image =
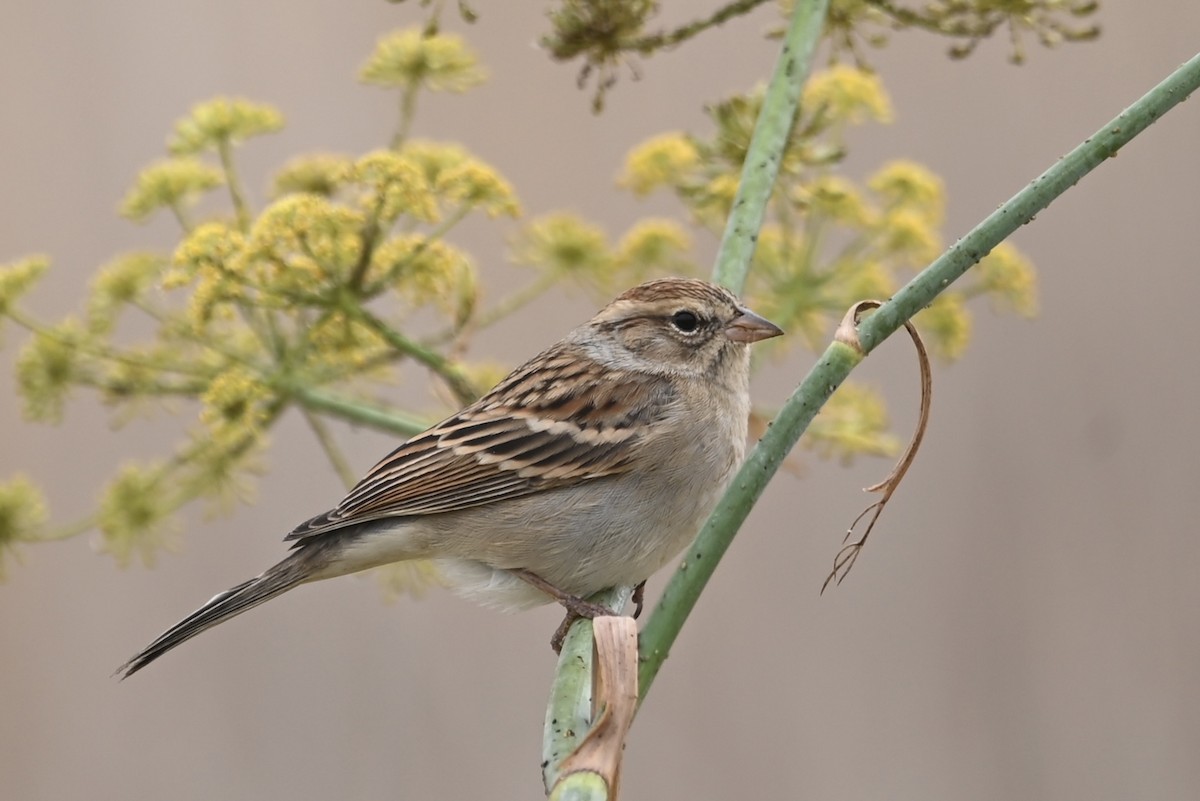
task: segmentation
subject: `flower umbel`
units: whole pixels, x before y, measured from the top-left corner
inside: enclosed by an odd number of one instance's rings
[[[175,132],[168,142],[168,150],[175,156],[189,156],[216,149],[221,145],[235,144],[252,137],[281,130],[284,123],[282,114],[272,106],[250,102],[246,99],[218,97],[193,107],[188,116],[180,120],[176,125]]]
[[[21,542],[36,539],[39,530],[46,523],[47,511],[43,496],[36,486],[24,475],[18,474],[6,482],[0,483],[0,580],[5,577],[5,561],[7,556],[17,556],[16,545]]]
[[[459,36],[452,34],[429,34],[417,29],[410,28],[393,33],[380,40],[371,56],[361,69],[359,75],[362,82],[389,87],[422,87],[433,90],[463,92],[483,82],[486,76],[475,55]]]

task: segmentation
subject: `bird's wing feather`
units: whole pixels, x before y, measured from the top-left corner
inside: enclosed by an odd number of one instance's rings
[[[337,507],[298,526],[286,539],[301,540],[358,523],[390,517],[442,513],[505,500],[627,471],[635,457],[647,423],[662,415],[675,396],[667,382],[649,381],[637,373],[604,367],[582,355],[577,347],[561,343],[517,370],[477,402],[404,443],[372,468]]]

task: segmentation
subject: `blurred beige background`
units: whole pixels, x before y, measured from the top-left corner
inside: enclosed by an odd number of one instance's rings
[[[805,478],[781,477],[752,516],[687,627],[632,733],[624,783],[628,799],[1194,799],[1200,797],[1200,550],[1194,522],[1200,463],[1194,302],[1200,283],[1195,254],[1200,155],[1200,101],[1192,98],[1021,231],[1015,240],[1040,266],[1043,315],[1032,323],[978,308],[975,340],[964,362],[937,372],[934,419],[923,454],[848,582],[821,598],[817,591],[867,485],[888,469],[881,461],[848,468],[808,462]],[[204,599],[275,561],[290,526],[341,497],[339,483],[296,418],[282,427],[257,504],[224,521],[188,516],[182,550],[152,569],[119,570],[81,539],[29,548],[0,589],[0,799],[81,800],[538,798],[541,719],[554,662],[546,644],[558,610],[503,617],[440,593],[386,605],[372,582],[344,580],[303,589],[205,635],[124,684],[109,677],[121,661]],[[243,166],[254,188],[286,157],[311,149],[359,152],[386,141],[393,121],[393,98],[352,79],[379,34],[418,19],[417,6],[299,0],[59,4],[9,0],[0,5],[0,260],[48,250],[56,265],[30,303],[47,315],[74,308],[94,267],[119,249],[173,241],[167,221],[141,229],[117,219],[114,209],[138,168],[160,154],[166,131],[193,102],[226,92],[276,103],[289,118],[286,131],[245,148]],[[871,56],[894,96],[897,123],[857,135],[850,168],[860,175],[893,155],[919,158],[944,176],[951,196],[946,234],[951,240],[1200,48],[1200,3],[1141,4],[1109,0],[1100,42],[1032,52],[1026,67],[1009,66],[1005,41],[988,42],[966,63],[948,62],[944,42],[910,32]],[[575,87],[576,67],[551,64],[532,44],[544,29],[541,3],[476,3],[482,20],[467,32],[494,76],[475,98],[423,99],[417,135],[460,140],[511,177],[530,213],[570,207],[619,231],[641,214],[673,210],[669,202],[638,203],[612,186],[624,152],[652,133],[680,127],[706,131],[701,106],[766,76],[776,47],[760,38],[775,13],[767,10],[642,67],[643,80],[622,79],[599,118]],[[63,520],[82,513],[120,460],[159,453],[175,428],[166,417],[113,432],[95,400],[80,396],[61,429],[23,425],[10,375],[18,333],[8,330],[0,375],[0,477],[24,470],[46,485]],[[515,364],[592,312],[592,302],[579,295],[541,305],[479,344],[479,353]],[[859,373],[888,391],[899,430],[909,429],[915,392],[909,351],[890,344]],[[459,240],[479,256],[491,286],[522,279],[501,258],[505,227],[480,223]],[[807,367],[807,356],[766,368],[755,389],[760,404],[779,404]],[[393,443],[373,432],[343,432],[356,467],[366,468]]]

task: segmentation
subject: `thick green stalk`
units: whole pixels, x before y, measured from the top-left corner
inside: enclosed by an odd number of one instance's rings
[[[593,651],[592,624],[590,620],[579,620],[571,629],[564,640],[560,654],[545,719],[543,737],[543,778],[547,794],[559,782],[558,768],[561,762],[577,747],[592,726],[592,673]],[[623,608],[631,596],[632,588],[616,588],[589,599],[615,610]],[[560,788],[560,792],[565,792],[571,788]]]
[[[740,182],[722,240],[713,275],[715,281],[740,294],[751,263],[781,160],[796,117],[801,92],[807,76],[813,53],[821,35],[829,0],[797,0],[772,78],[765,93],[762,106],[744,163]]]
[[[821,406],[864,356],[1003,240],[1151,124],[1200,86],[1200,55],[1195,56],[1001,206],[858,326],[862,353],[840,342],[833,343],[791,396],[752,453],[685,556],[641,634],[640,696],[644,699],[683,624],[731,540],[778,467]]]
[[[407,438],[427,429],[432,422],[408,416],[401,412],[377,407],[355,401],[317,389],[302,387],[290,387],[289,391],[299,404],[310,410],[323,412],[350,422],[365,425],[379,430],[397,433]]]

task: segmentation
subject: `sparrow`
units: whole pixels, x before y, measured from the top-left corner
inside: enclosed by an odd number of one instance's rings
[[[432,560],[442,581],[457,593],[492,607],[516,611],[557,600],[569,611],[557,638],[576,616],[591,617],[612,612],[584,599],[609,587],[640,585],[687,546],[722,494],[744,457],[749,415],[750,344],[784,333],[776,325],[750,311],[727,289],[695,278],[654,279],[626,291],[567,336],[520,367],[480,399],[401,445],[374,466],[337,506],[302,523],[286,536],[292,553],[262,573],[219,594],[171,628],[116,671],[124,679],[197,634],[298,586],[403,560]]]

